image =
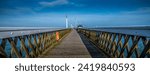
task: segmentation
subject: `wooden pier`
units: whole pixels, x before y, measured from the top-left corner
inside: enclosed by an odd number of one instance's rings
[[[81,28],[77,29],[64,29],[50,30],[49,32],[49,29],[44,30],[33,30],[29,32],[29,31],[24,30],[24,32],[20,34],[21,30],[17,31],[13,30],[14,33],[10,35],[6,35],[11,33],[8,31],[0,31],[0,34],[4,34],[7,36],[1,35],[0,36],[0,57],[7,58],[111,58],[146,58],[144,57],[149,58],[150,56],[150,39],[148,30],[144,30],[143,31],[147,33],[141,35],[142,31],[142,30],[139,30],[141,32],[137,33],[138,30],[131,29],[131,33],[129,32],[124,32],[120,30],[112,29],[105,29],[107,28],[101,29],[86,29]]]
[[[75,58],[81,57],[82,58],[90,58],[91,57],[90,54],[80,38],[80,37],[76,31],[74,30],[72,30],[70,34],[62,40],[62,42],[57,46],[53,49],[48,51],[44,56],[41,57],[44,57],[49,58],[47,57],[54,58],[52,57],[60,58],[64,58],[65,57],[70,58],[74,57]]]

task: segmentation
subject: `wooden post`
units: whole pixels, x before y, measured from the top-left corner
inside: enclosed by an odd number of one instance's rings
[[[9,41],[12,47],[12,49],[15,53],[17,57],[21,58],[22,57],[18,51],[18,49],[17,49],[15,44],[13,40],[11,39],[13,38],[8,38]]]
[[[25,38],[19,37],[19,38],[21,42],[21,44],[26,54],[26,57],[29,58],[30,56],[29,57],[29,52],[26,46],[25,45],[25,41],[24,43]]]

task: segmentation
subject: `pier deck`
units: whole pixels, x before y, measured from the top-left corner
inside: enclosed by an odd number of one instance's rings
[[[89,43],[85,37],[81,35],[81,39],[80,36],[76,31],[77,30],[72,30],[72,31],[68,36],[64,38],[60,44],[53,49],[48,51],[45,55],[44,55],[40,57],[49,58],[84,58],[99,57],[106,57],[102,55],[96,50],[99,50],[94,47],[96,46],[91,46],[93,45]]]

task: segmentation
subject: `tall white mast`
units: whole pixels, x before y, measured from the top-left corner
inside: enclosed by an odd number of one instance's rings
[[[68,17],[66,15],[66,28],[68,28]]]

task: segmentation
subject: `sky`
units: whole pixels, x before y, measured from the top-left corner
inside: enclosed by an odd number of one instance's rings
[[[150,26],[150,0],[0,0],[0,27],[65,27],[65,19],[66,15],[68,16],[69,24],[70,25],[77,26],[75,25],[81,24],[85,27],[111,27],[138,26]]]

